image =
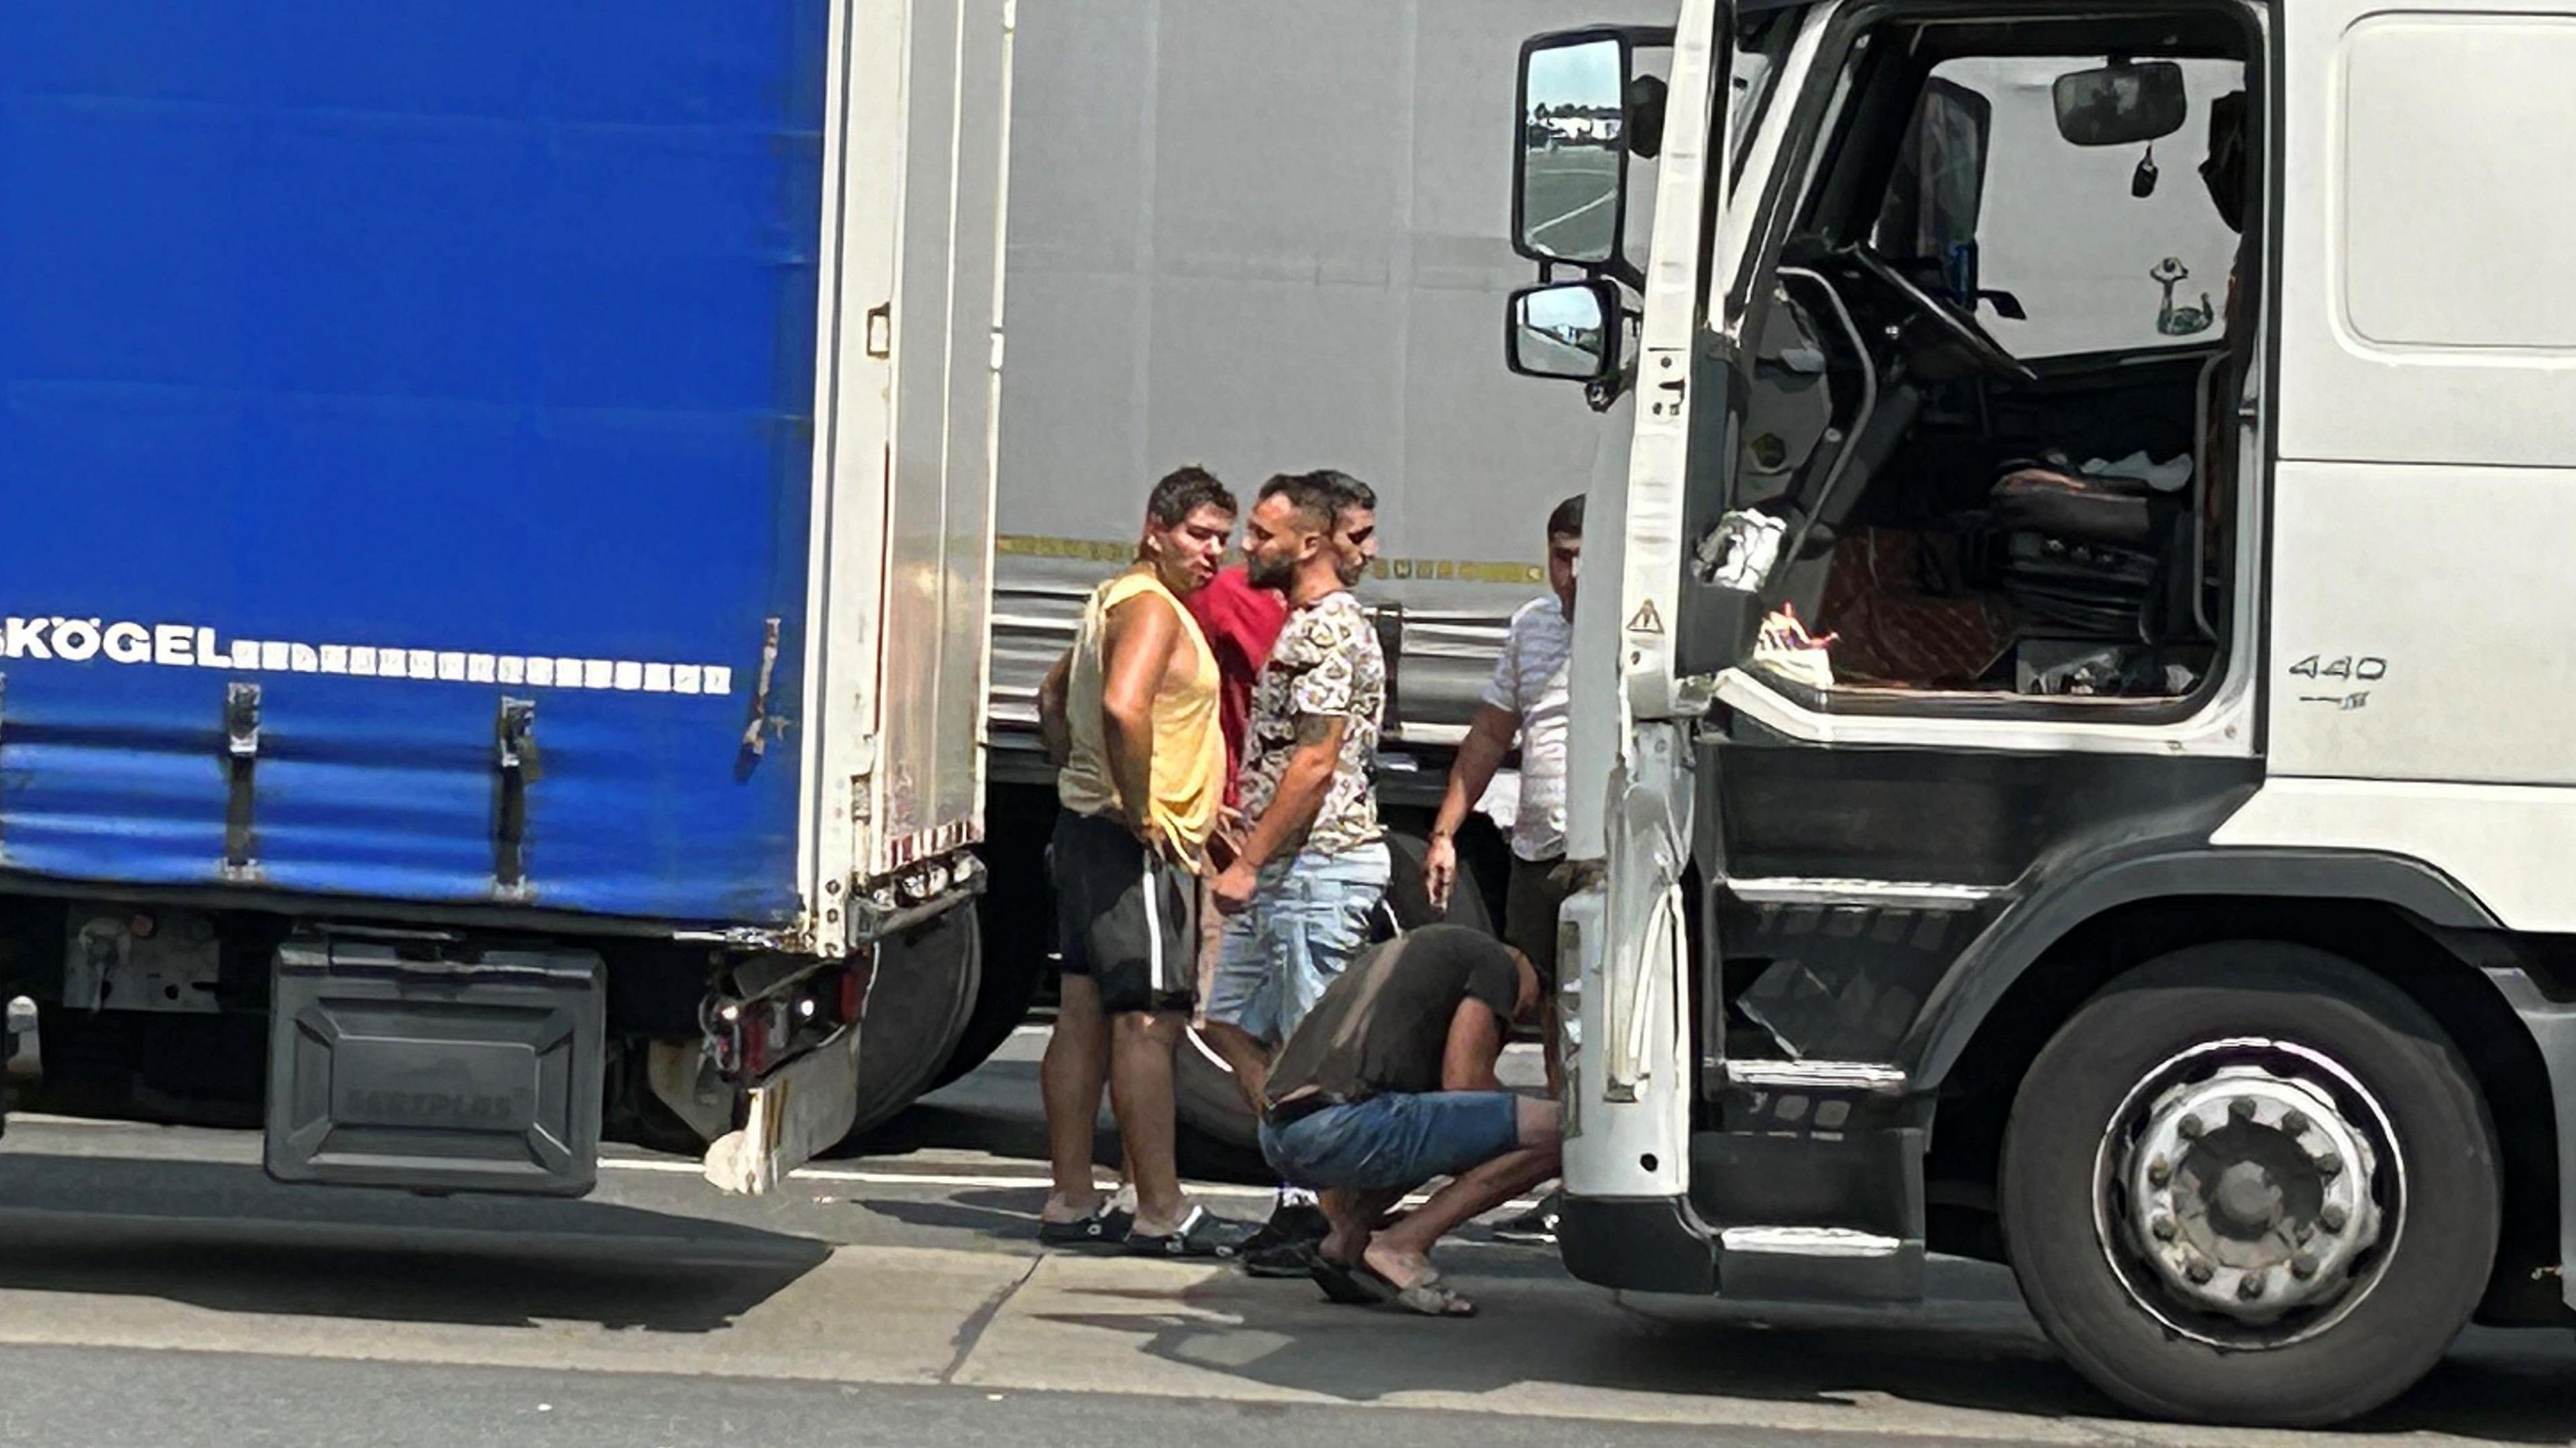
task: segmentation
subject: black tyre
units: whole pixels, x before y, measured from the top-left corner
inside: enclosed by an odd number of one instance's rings
[[[981,934],[976,911],[957,908],[881,944],[862,1029],[858,1074],[858,1116],[845,1140],[855,1140],[897,1115],[922,1094],[953,1055],[977,998],[981,972]]]
[[[2000,1199],[2008,1253],[2026,1301],[2056,1346],[2100,1389],[2156,1417],[2303,1427],[2341,1421],[2382,1404],[2417,1381],[2440,1358],[2481,1297],[2497,1250],[2501,1188],[2492,1125],[2459,1051],[2424,1011],[2391,985],[2343,959],[2299,945],[2233,941],[2179,952],[2123,976],[2072,1017],[2042,1051],[2022,1085],[2006,1132]]]
[[[1258,1151],[1256,1118],[1236,1086],[1233,1070],[1202,1038],[1195,1027],[1186,1032],[1175,1054],[1174,1079],[1176,1117],[1183,1130],[1201,1138],[1204,1143],[1231,1151]]]
[[[674,1156],[693,1157],[703,1154],[710,1141],[653,1093],[646,1064],[652,1043],[640,1037],[612,1042],[607,1079],[608,1087],[603,1134],[608,1138]]]
[[[989,890],[978,902],[978,911],[984,935],[981,978],[966,1024],[948,1060],[927,1087],[934,1091],[965,1077],[984,1064],[1025,1020],[1050,966],[1044,935],[1051,934],[1052,914],[1047,914],[1045,932],[1028,928],[1028,919],[1033,913],[1024,907],[1006,911],[994,905],[995,895]]]
[[[979,851],[988,876],[976,907],[983,931],[982,979],[970,1013],[953,1052],[930,1083],[933,1090],[965,1077],[989,1059],[1024,1021],[1041,988],[1051,986],[1057,925],[1052,882],[1047,869],[1047,850],[1060,809],[1051,771],[1043,784],[995,782],[987,796],[986,840]]]
[[[1423,869],[1428,841],[1411,835],[1391,832],[1388,837],[1391,859],[1390,882],[1387,898],[1396,926],[1408,930],[1432,923],[1452,923],[1495,934],[1498,926],[1486,899],[1479,872],[1463,847],[1461,863],[1446,912],[1433,910],[1428,900]]]

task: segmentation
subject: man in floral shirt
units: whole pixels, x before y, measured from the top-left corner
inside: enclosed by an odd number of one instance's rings
[[[1228,917],[1206,1006],[1209,1041],[1227,1058],[1248,1101],[1260,1102],[1271,1049],[1289,1033],[1368,940],[1370,922],[1387,889],[1391,862],[1371,783],[1386,688],[1385,662],[1372,623],[1344,583],[1344,559],[1336,539],[1342,492],[1319,475],[1277,476],[1264,486],[1246,528],[1244,547],[1250,583],[1284,592],[1291,611],[1255,688],[1239,781],[1246,830],[1240,849],[1212,887],[1216,905]]]

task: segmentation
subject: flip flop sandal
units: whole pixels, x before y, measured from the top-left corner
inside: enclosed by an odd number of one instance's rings
[[[1355,1273],[1386,1293],[1383,1301],[1421,1315],[1443,1318],[1465,1318],[1475,1316],[1478,1310],[1473,1302],[1441,1285],[1440,1275],[1435,1271],[1427,1271],[1410,1285],[1400,1286],[1363,1261],[1355,1266]]]
[[[1365,1306],[1380,1305],[1394,1300],[1375,1274],[1363,1277],[1353,1264],[1335,1262],[1318,1253],[1310,1265],[1309,1274],[1328,1300],[1337,1304]]]
[[[1105,1246],[1123,1242],[1132,1230],[1132,1214],[1113,1206],[1104,1205],[1086,1217],[1070,1221],[1040,1222],[1037,1239],[1043,1246]]]
[[[1131,1229],[1124,1240],[1130,1254],[1176,1258],[1230,1260],[1240,1255],[1243,1248],[1260,1230],[1260,1224],[1219,1218],[1202,1206],[1194,1206],[1177,1231],[1163,1235],[1141,1235]]]
[[[1305,1241],[1277,1242],[1265,1247],[1250,1248],[1241,1255],[1246,1275],[1258,1278],[1291,1279],[1309,1276],[1318,1254],[1317,1243]]]

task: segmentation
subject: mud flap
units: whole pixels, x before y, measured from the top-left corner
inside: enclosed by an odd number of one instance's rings
[[[757,1195],[769,1191],[782,1179],[846,1137],[857,1119],[860,1030],[851,1029],[829,1044],[801,1056],[758,1085],[744,1088],[744,1126],[717,1138],[702,1162],[705,1179],[727,1193]]]
[[[0,1039],[0,1133],[4,1133],[10,1096],[18,1085],[35,1083],[42,1077],[42,1060],[38,1024],[38,1008],[31,998],[20,996],[8,1000],[5,1009],[5,1037]]]

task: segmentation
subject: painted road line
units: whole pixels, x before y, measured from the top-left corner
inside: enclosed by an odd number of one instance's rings
[[[847,1168],[806,1166],[790,1174],[790,1180],[885,1186],[923,1186],[962,1189],[1046,1189],[1052,1185],[1050,1177],[991,1173],[874,1171]],[[678,1175],[702,1176],[702,1164],[686,1160],[603,1155],[598,1162],[602,1169]],[[19,1124],[74,1128],[98,1127],[159,1130],[148,1123],[91,1120],[34,1113],[10,1113]],[[1277,1189],[1225,1183],[1190,1183],[1187,1188],[1193,1195],[1254,1199],[1274,1198]],[[1508,1204],[1514,1209],[1525,1210],[1536,1203],[1525,1201]],[[1406,1203],[1417,1206],[1425,1197],[1418,1194]]]
[[[1567,222],[1584,215],[1616,200],[1618,193],[1613,190],[1592,201],[1528,229],[1528,236],[1533,239]]]
[[[1049,1189],[1052,1179],[1043,1176],[923,1172],[877,1171],[808,1167],[791,1172],[788,1180],[833,1182],[886,1186],[933,1186],[966,1189]],[[677,1160],[616,1157],[601,1157],[601,1168],[672,1174],[700,1175],[703,1168],[697,1163]],[[1187,1183],[1185,1188],[1193,1195],[1264,1199],[1276,1196],[1276,1188],[1219,1183]],[[1503,1209],[1526,1211],[1538,1205],[1536,1199],[1523,1199],[1504,1204]],[[1417,1206],[1429,1199],[1426,1192],[1407,1197],[1402,1205]]]

